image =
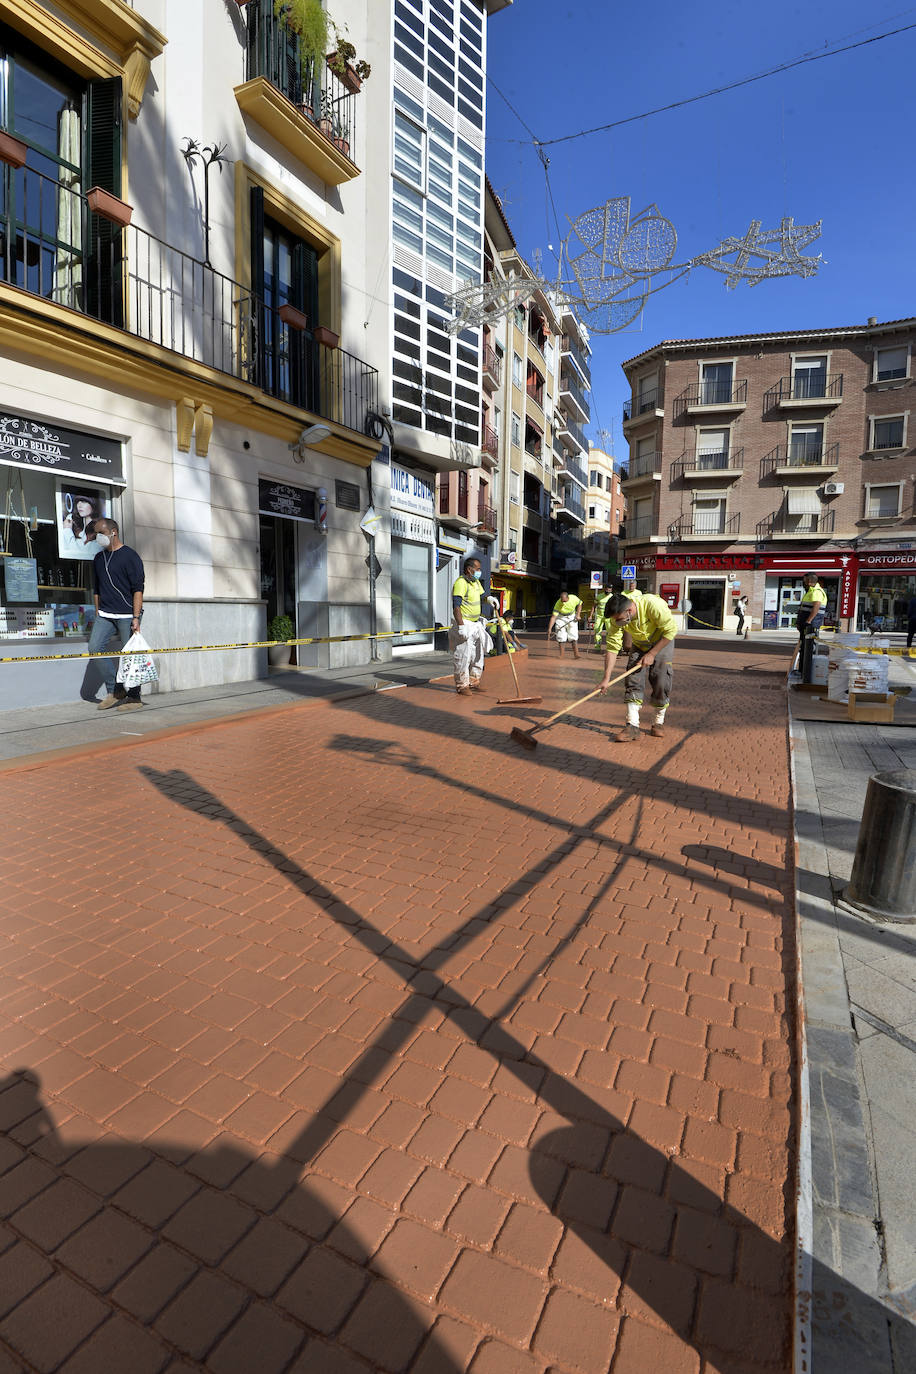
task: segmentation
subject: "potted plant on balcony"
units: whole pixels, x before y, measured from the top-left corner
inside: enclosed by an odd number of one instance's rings
[[[278,615],[273,618],[268,627],[268,640],[287,641],[295,638],[295,629],[292,619],[286,615]],[[279,642],[268,648],[268,660],[270,667],[286,666],[291,662],[292,646],[285,642]]]
[[[316,326],[313,332],[314,341],[318,344],[329,349],[336,349],[339,344],[339,335],[326,326]]]
[[[86,197],[90,210],[122,228],[128,226],[131,221],[133,207],[112,193],[96,186],[88,190]]]
[[[334,139],[334,109],[335,103],[327,91],[321,93],[320,112],[318,123],[319,131],[330,141]]]
[[[300,63],[304,78],[306,71],[311,71],[326,51],[328,43],[328,17],[320,0],[274,0],[274,12],[290,31],[299,37]]]
[[[334,144],[345,156],[349,157],[350,146],[349,137],[350,133],[348,124],[338,117],[334,122],[333,136],[332,140]]]
[[[327,55],[327,67],[341,80],[350,92],[355,94],[360,90],[362,82],[368,78],[371,72],[371,65],[362,59],[356,61],[356,48],[348,38],[334,25],[336,46],[334,51]]]

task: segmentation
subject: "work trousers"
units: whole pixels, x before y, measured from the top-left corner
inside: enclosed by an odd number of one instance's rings
[[[467,687],[470,680],[477,681],[481,676],[488,647],[488,636],[485,623],[482,619],[477,621],[466,621],[459,627],[453,620],[449,632],[449,641],[453,656],[454,671],[456,687]]]
[[[625,692],[625,702],[641,704],[645,700],[647,683],[650,691],[649,702],[657,708],[668,705],[673,677],[673,664],[674,642],[669,641],[659,649],[652,664],[648,667],[626,679]],[[633,649],[628,658],[627,669],[635,667],[647,651]]]

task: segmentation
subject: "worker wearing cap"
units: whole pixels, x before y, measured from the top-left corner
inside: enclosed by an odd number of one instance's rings
[[[458,694],[468,696],[472,690],[479,690],[486,654],[492,650],[481,605],[485,592],[482,580],[481,564],[479,558],[473,557],[465,561],[462,575],[455,580],[452,590],[453,618],[449,633],[450,648],[452,649],[456,690]]]
[[[614,738],[615,742],[631,742],[640,739],[639,712],[645,695],[647,679],[651,691],[650,702],[655,708],[655,718],[650,734],[661,738],[670,698],[676,625],[667,603],[659,596],[648,594],[635,598],[632,592],[615,594],[605,605],[605,617],[608,628],[604,677],[599,690],[606,691],[612,675],[614,659],[621,650],[628,654],[627,669],[642,664],[642,670],[626,679],[625,698],[628,722]]]

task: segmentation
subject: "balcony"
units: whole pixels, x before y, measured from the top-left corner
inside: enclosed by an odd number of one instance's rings
[[[835,512],[831,510],[818,514],[791,515],[782,510],[757,523],[757,541],[801,539],[817,540],[822,539],[833,533],[835,525]]]
[[[586,355],[574,338],[569,335],[563,335],[561,341],[561,357],[571,359],[587,387],[591,388],[591,374]]]
[[[568,370],[561,373],[559,386],[561,399],[566,407],[574,410],[576,420],[587,423],[590,419],[589,403],[584,389],[575,379]]]
[[[555,514],[557,518],[567,517],[580,525],[584,525],[586,521],[586,516],[584,504],[577,494],[577,489],[570,483],[565,483],[556,499]]]
[[[357,104],[355,95],[324,65],[302,60],[300,40],[275,13],[272,0],[252,0],[245,9],[247,27],[246,82],[234,90],[240,109],[280,142],[282,146],[317,174],[326,184],[338,185],[359,175],[359,170],[350,154],[356,143]]]
[[[570,455],[566,454],[562,457],[559,471],[560,475],[565,475],[570,477],[584,489],[588,487],[588,476],[585,467]]]
[[[583,453],[587,452],[588,445],[583,426],[573,419],[567,416],[562,411],[557,414],[556,433],[568,438]]]
[[[819,473],[826,475],[837,472],[839,465],[839,444],[837,443],[825,448],[820,444],[792,445],[779,445],[761,460],[761,476],[782,476],[803,475],[808,476]]]
[[[657,387],[652,387],[624,402],[622,419],[624,431],[651,420],[664,418],[664,404],[662,391]]]
[[[81,317],[111,331],[125,380],[135,365],[122,340],[127,335],[164,351],[154,362],[176,373],[176,356],[194,365],[193,376],[203,367],[257,388],[269,396],[364,435],[367,412],[378,410],[378,371],[344,350],[323,347],[314,340],[310,320],[303,329],[283,318],[287,311],[261,300],[247,287],[132,224],[123,229],[91,212],[84,196],[27,167],[17,172],[14,194],[0,208],[12,208],[9,218],[0,214],[0,280],[35,297],[35,311],[57,310],[56,322],[71,329]],[[175,382],[180,397],[194,384]],[[136,351],[148,364],[150,349]],[[61,225],[67,225],[67,241],[60,237]]]
[[[626,468],[621,471],[621,487],[631,487],[641,483],[661,480],[662,456],[661,451],[654,451],[631,458]]]
[[[489,426],[484,426],[482,431],[481,446],[482,453],[493,460],[494,462],[498,460],[499,454],[499,435],[497,431]]]
[[[626,533],[621,532],[620,538],[625,539],[628,544],[647,540],[655,536],[656,532],[657,519],[655,515],[636,518],[628,518],[625,527]]]
[[[499,388],[502,378],[502,360],[497,352],[488,346],[483,349],[482,372],[482,378],[485,389],[492,392]]]
[[[668,536],[671,541],[729,539],[739,534],[740,524],[740,512],[729,515],[722,512],[700,512],[680,518],[669,526]]]
[[[764,410],[776,408],[787,409],[821,407],[833,407],[841,403],[843,392],[843,374],[830,374],[808,370],[800,370],[790,377],[784,377],[764,395]]]
[[[678,396],[676,403],[678,410],[689,414],[714,412],[727,413],[738,413],[746,409],[747,397],[747,378],[736,381],[702,381],[687,388]]]
[[[533,401],[543,409],[544,397],[544,384],[543,379],[536,375],[527,377],[526,386],[526,393],[529,399]]]
[[[672,481],[703,481],[711,477],[717,479],[739,477],[743,471],[744,451],[743,448],[716,452],[704,451],[683,457],[674,463],[671,471]]]
[[[497,529],[497,510],[489,505],[481,504],[478,510],[478,535],[482,537],[495,536]]]

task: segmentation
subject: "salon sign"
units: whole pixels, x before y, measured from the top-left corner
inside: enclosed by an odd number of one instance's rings
[[[9,466],[41,470],[72,477],[87,478],[98,482],[124,486],[123,447],[121,441],[34,420],[14,413],[0,411],[0,463]]]

